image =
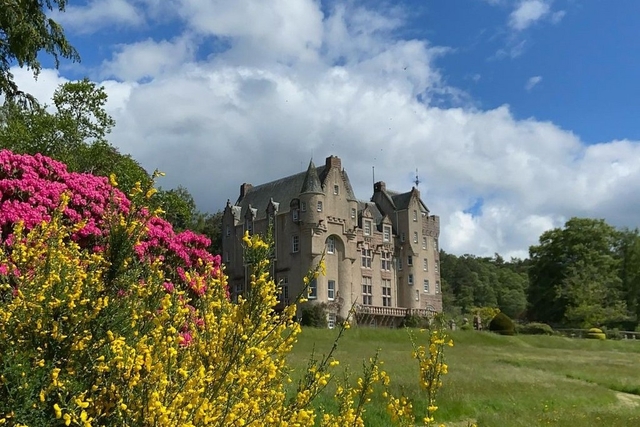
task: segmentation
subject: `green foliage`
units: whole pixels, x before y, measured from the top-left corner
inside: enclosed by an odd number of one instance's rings
[[[15,62],[21,67],[27,67],[32,70],[35,77],[39,74],[41,67],[38,55],[43,52],[54,57],[56,69],[59,65],[59,59],[64,58],[79,61],[79,56],[77,52],[68,42],[60,25],[48,16],[49,11],[56,9],[62,13],[65,9],[68,0],[0,0],[0,95],[4,95],[6,99],[19,101],[24,104],[30,103],[35,104],[35,99],[19,89],[13,78],[10,68]]]
[[[5,148],[17,153],[34,155],[38,153],[61,161],[67,165],[69,171],[85,173],[101,176],[116,175],[120,187],[125,193],[129,193],[138,181],[144,186],[150,183],[150,176],[139,164],[128,155],[123,155],[105,139],[116,122],[104,110],[107,99],[105,89],[86,79],[81,81],[64,83],[54,93],[54,109],[44,105],[36,105],[30,108],[15,102],[6,102],[0,109],[2,125],[0,129],[0,148]]]
[[[551,230],[542,234],[539,245],[530,247],[531,265],[529,272],[530,284],[528,296],[530,307],[529,314],[532,319],[550,323],[565,323],[576,326],[585,326],[591,324],[601,324],[622,319],[626,314],[626,304],[622,298],[622,282],[619,276],[619,258],[615,252],[620,236],[617,230],[602,220],[579,218],[571,218],[564,227]]]
[[[401,326],[409,328],[429,328],[430,322],[428,318],[416,315],[407,315],[403,320]]]
[[[157,193],[154,196],[154,203],[164,211],[163,217],[172,224],[173,228],[180,231],[188,229],[192,229],[192,225],[197,214],[195,201],[187,189],[179,185],[176,189],[166,190],[159,188]]]
[[[516,331],[518,334],[529,335],[549,335],[549,336],[554,334],[552,327],[547,324],[543,323],[535,322],[523,324],[522,325],[518,324],[516,326]]]
[[[467,323],[460,326],[460,330],[465,331],[469,331],[473,330],[473,328],[471,324],[469,323]]]
[[[318,328],[327,328],[327,316],[324,304],[308,303],[303,305],[301,309],[301,325],[306,326]]]
[[[489,330],[503,335],[515,335],[515,326],[512,320],[505,314],[501,312],[494,317],[489,324]]]
[[[482,258],[471,255],[455,256],[441,251],[440,255],[442,288],[443,292],[443,303],[445,311],[452,316],[457,312],[468,312],[474,307],[488,306],[496,307],[513,317],[520,317],[524,312],[527,305],[526,295],[528,286],[528,279],[526,271],[526,262],[514,259],[506,263],[503,258],[496,254],[493,258]]]
[[[606,339],[606,335],[601,329],[597,328],[591,328],[587,334],[586,338],[591,339],[605,340]]]

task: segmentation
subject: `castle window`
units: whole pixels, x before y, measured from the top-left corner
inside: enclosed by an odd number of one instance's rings
[[[294,235],[293,237],[292,235],[292,252],[295,253],[299,252],[299,237],[298,235]]]
[[[423,236],[422,243],[422,249],[427,249],[427,245],[428,245],[427,241],[427,237],[425,236]]]
[[[245,230],[248,231],[249,234],[253,234],[253,221],[249,219],[246,219],[245,224]]]
[[[308,299],[317,299],[317,279],[313,279],[309,284],[308,291]]]
[[[439,262],[436,260],[434,264],[434,270],[437,274],[439,271]]]
[[[388,279],[383,279],[382,282],[382,298],[383,306],[387,307],[391,307],[391,281]]]
[[[418,219],[417,210],[414,210],[413,213],[413,221],[416,222],[417,222]]]
[[[408,255],[407,261],[407,265],[410,266],[414,265],[413,264],[413,259],[412,255]]]
[[[317,204],[317,210],[318,212],[322,212],[323,208],[322,201],[318,201]]]
[[[409,286],[413,286],[414,282],[413,274],[409,274],[408,277],[408,284]]]
[[[385,251],[381,252],[381,270],[386,271],[390,271],[391,269],[391,253],[389,252]]]
[[[288,277],[283,277],[280,281],[280,291],[278,295],[278,300],[284,304],[288,304],[289,302],[289,292],[288,281]]]
[[[353,208],[351,210],[351,218],[354,219],[356,218],[356,210],[357,209]]]
[[[339,193],[339,187],[338,185],[334,185],[334,191],[333,189],[334,195],[338,195]]]
[[[335,240],[333,237],[329,237],[327,240],[327,253],[330,254],[334,254],[335,250]]]
[[[426,259],[423,259],[423,271],[428,271],[428,259],[424,258]]]
[[[372,305],[373,303],[372,292],[372,278],[370,277],[363,277],[362,280],[362,304],[365,305]]]
[[[366,236],[370,236],[371,234],[371,225],[372,225],[370,220],[365,220],[364,223],[364,235]]]
[[[402,270],[403,266],[402,265],[402,258],[400,257],[397,258],[398,270]]]
[[[228,263],[230,262],[230,256],[228,251],[225,251],[225,262]]]
[[[405,232],[402,232],[401,235],[401,242],[405,242]]]
[[[327,326],[330,330],[331,329],[335,328],[336,322],[336,314],[334,313],[328,313],[327,316]]]
[[[387,226],[384,226],[383,229],[383,240],[384,242],[388,242],[390,241],[391,233],[391,227]]]
[[[328,280],[327,293],[327,297],[329,301],[333,301],[335,297],[335,281],[333,280]]]
[[[293,221],[298,221],[299,219],[299,210],[297,209],[293,209],[292,212],[292,217]]]
[[[226,236],[230,236],[231,232],[231,229],[229,225],[227,225],[226,228]]]
[[[418,232],[414,232],[414,236],[413,241],[414,243],[418,243]]]
[[[435,293],[438,294],[440,293],[440,282],[438,281],[436,281],[435,286]]]
[[[371,268],[372,256],[372,250],[363,248],[361,252],[362,263],[362,267],[365,268]]]
[[[429,281],[428,279],[424,279],[423,285],[423,289],[425,293],[429,293]]]
[[[306,212],[306,202],[300,202],[300,207],[302,212]]]
[[[434,238],[434,251],[438,252],[436,251],[440,250],[438,248],[438,239],[436,238]]]

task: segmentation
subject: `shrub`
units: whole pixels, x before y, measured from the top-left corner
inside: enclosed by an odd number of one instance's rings
[[[606,335],[601,329],[597,328],[590,328],[586,336],[586,338],[591,339],[605,340],[606,339]]]
[[[304,326],[320,328],[327,328],[327,315],[324,304],[312,303],[308,303],[302,307],[301,312],[301,325]]]
[[[69,239],[77,243],[82,250],[102,254],[111,263],[109,276],[115,276],[116,270],[125,269],[130,255],[149,261],[161,260],[167,281],[188,288],[193,286],[185,275],[186,270],[199,268],[209,263],[220,266],[220,257],[211,255],[206,249],[210,243],[208,238],[189,231],[176,234],[170,224],[143,206],[155,192],[151,183],[147,189],[137,185],[130,198],[116,188],[115,176],[110,179],[86,174],[68,172],[64,164],[39,154],[33,156],[15,154],[8,150],[0,150],[0,243],[7,242],[9,251],[13,240],[13,228],[19,220],[26,231],[30,230],[41,223],[50,221],[54,212],[60,205],[63,195],[69,196],[59,216],[60,225],[70,227]],[[128,222],[123,233],[115,236],[113,220]],[[135,227],[146,227],[147,231],[139,239],[133,238],[133,233],[140,233]]]
[[[554,333],[553,329],[549,325],[544,323],[533,322],[522,325],[516,325],[516,331],[518,334],[533,335],[553,335]]]
[[[407,315],[403,320],[400,327],[415,328],[429,328],[430,322],[428,318],[416,315]]]
[[[618,328],[610,328],[612,329],[608,329],[605,334],[607,338],[612,339],[623,339],[623,335]]]
[[[503,335],[515,335],[515,326],[512,320],[504,313],[500,312],[493,318],[489,324],[489,330]]]
[[[473,330],[473,328],[471,324],[467,323],[460,326],[460,330],[465,331],[469,331]]]

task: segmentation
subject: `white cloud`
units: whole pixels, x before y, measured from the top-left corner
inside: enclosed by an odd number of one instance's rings
[[[509,24],[512,29],[519,31],[524,30],[536,22],[548,15],[550,11],[550,6],[547,1],[539,0],[522,0],[510,15],[509,20]]]
[[[103,62],[101,74],[105,76],[111,76],[123,80],[130,80],[137,81],[144,78],[153,78],[176,69],[182,64],[193,60],[195,47],[193,41],[188,37],[184,36],[171,41],[164,40],[159,42],[149,39],[131,44],[120,45],[114,54],[113,59]]]
[[[528,79],[525,85],[525,90],[530,91],[537,85],[542,81],[542,76],[537,75],[539,76],[533,76]]]
[[[195,62],[187,38],[156,42],[148,40],[120,48],[104,68],[125,82],[104,81],[110,97],[108,108],[118,122],[110,140],[151,170],[158,168],[168,174],[159,185],[167,187],[183,184],[193,193],[200,209],[214,211],[223,208],[226,199],[236,200],[241,182],[258,184],[304,170],[310,157],[320,163],[332,153],[341,157],[359,199],[368,199],[371,194],[371,166],[375,166],[376,179],[386,181],[389,189],[409,191],[416,168],[420,169],[422,196],[433,213],[441,216],[442,246],[446,251],[484,255],[524,256],[543,231],[575,215],[602,217],[617,225],[639,226],[637,215],[640,203],[640,142],[623,140],[587,146],[575,135],[549,122],[515,119],[507,105],[485,111],[463,104],[456,108],[442,107],[434,96],[464,99],[459,90],[448,85],[433,62],[447,51],[423,41],[399,39],[394,32],[403,21],[400,13],[377,13],[364,9],[345,9],[341,4],[324,16],[313,1],[274,3],[273,11],[264,9],[259,2],[242,1],[242,7],[234,8],[219,1],[209,3],[180,0],[187,30],[227,38],[230,48],[223,53]],[[62,79],[56,73],[45,70],[36,84],[28,73],[15,74],[20,83],[44,100]],[[480,199],[484,202],[474,215],[464,213]],[[218,16],[207,15],[209,4],[219,5]]]
[[[66,9],[64,13],[54,12],[53,17],[67,29],[71,29],[81,33],[93,33],[109,26],[136,27],[142,25],[145,21],[143,13],[130,2],[126,0],[92,0],[85,5],[81,6],[67,5]]]

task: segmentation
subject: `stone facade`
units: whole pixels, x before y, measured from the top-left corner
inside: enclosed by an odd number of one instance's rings
[[[235,204],[227,203],[223,218],[223,259],[229,279],[231,293],[234,297],[242,293],[246,285],[245,269],[242,258],[242,236],[244,231],[264,233],[271,227],[275,244],[273,274],[282,288],[281,304],[288,304],[303,290],[303,276],[325,255],[326,276],[320,276],[309,289],[309,303],[325,303],[330,327],[339,318],[350,318],[360,324],[396,325],[408,314],[426,315],[442,311],[439,266],[439,217],[430,214],[417,189],[402,194],[387,190],[384,182],[375,182],[373,195],[370,202],[357,200],[339,157],[329,156],[324,166],[316,167],[311,161],[307,171],[255,187],[246,183],[241,185],[239,198]],[[355,319],[348,313],[353,304],[355,308]]]

